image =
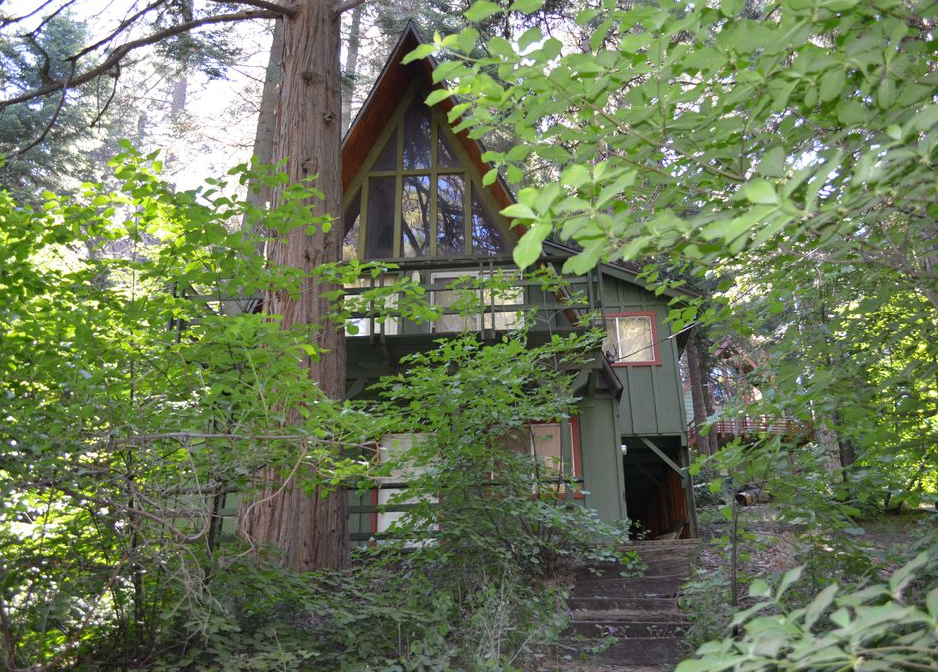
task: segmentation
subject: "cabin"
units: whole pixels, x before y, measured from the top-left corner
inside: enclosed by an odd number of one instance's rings
[[[510,189],[502,180],[483,187],[482,176],[491,168],[482,160],[483,148],[464,133],[454,133],[446,115],[453,103],[446,101],[431,108],[423,102],[434,86],[430,59],[403,65],[402,58],[420,44],[417,32],[408,26],[342,142],[346,258],[394,261],[400,272],[419,282],[444,315],[435,322],[418,324],[391,317],[382,321],[363,314],[348,331],[347,391],[352,399],[378,377],[400,371],[399,361],[405,354],[433,347],[434,339],[470,330],[488,342],[517,326],[527,308],[538,308],[528,336],[533,340],[580,329],[579,316],[598,313],[608,336],[573,382],[579,400],[576,416],[552,426],[539,427],[533,442],[537,455],[557,459],[576,486],[575,501],[592,508],[607,522],[630,518],[648,539],[663,535],[696,536],[696,529],[679,358],[685,335],[673,334],[665,320],[671,298],[688,296],[670,291],[656,297],[628,267],[604,263],[583,276],[567,277],[571,295],[583,298],[573,305],[520,274],[510,253],[520,234],[499,211],[514,202]],[[380,507],[401,484],[390,483],[367,495],[350,494],[350,528],[353,542],[365,542],[384,531],[398,514]],[[513,289],[496,297],[491,293],[480,296],[481,311],[468,315],[451,310],[457,298],[451,284],[458,278],[485,277],[509,273]],[[558,268],[574,250],[548,242],[539,264]],[[389,437],[388,445],[406,443],[408,437]]]

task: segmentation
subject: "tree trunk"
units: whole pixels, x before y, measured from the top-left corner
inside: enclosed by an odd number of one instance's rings
[[[264,82],[252,155],[262,164],[273,164],[274,147],[277,127],[278,87],[280,79],[281,59],[283,55],[283,20],[276,20]],[[270,188],[252,179],[248,184],[247,202],[259,209],[265,209],[271,200]],[[254,225],[254,233],[263,234],[261,222]],[[248,223],[246,216],[242,224],[242,230],[247,230]]]
[[[706,397],[709,393],[704,383],[700,353],[700,341],[696,329],[690,334],[686,348],[687,356],[687,365],[693,404],[693,421],[698,431],[697,446],[700,453],[708,455],[712,455],[714,451],[714,443],[712,435],[700,436],[699,431],[708,416]]]
[[[354,94],[360,43],[361,20],[363,5],[358,5],[352,11],[348,43],[343,90],[342,113],[342,131],[348,130],[351,122],[352,99]]]
[[[293,0],[287,4],[297,13],[284,19],[284,41],[274,162],[287,157],[286,170],[291,184],[301,183],[318,174],[316,186],[324,195],[324,200],[312,202],[314,215],[340,214],[342,196],[340,134],[341,108],[339,54],[339,21],[331,0]],[[309,496],[292,481],[280,494],[273,496],[284,474],[267,472],[268,490],[260,495],[262,503],[242,511],[241,530],[256,542],[275,544],[282,552],[282,565],[300,571],[348,567],[349,557],[346,492],[340,488],[323,497],[318,490]],[[295,301],[287,292],[269,292],[265,297],[266,312],[282,315],[284,329],[297,324],[323,325],[316,338],[322,351],[318,361],[305,360],[311,377],[319,382],[324,394],[336,400],[345,395],[345,343],[343,331],[323,322],[330,306],[325,294],[332,288],[307,276]],[[308,274],[322,264],[341,260],[342,226],[334,226],[325,234],[318,228],[310,235],[302,224],[271,243],[269,254],[271,263],[297,268]],[[289,422],[300,424],[298,409],[287,409]]]

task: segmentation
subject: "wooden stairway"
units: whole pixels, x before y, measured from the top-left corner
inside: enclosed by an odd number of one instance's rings
[[[677,605],[677,596],[680,586],[689,577],[698,547],[698,540],[637,541],[622,550],[636,550],[648,566],[640,577],[628,576],[636,572],[624,566],[615,564],[598,564],[583,568],[578,572],[572,598],[567,603],[574,613],[569,628],[560,646],[560,670],[615,670],[623,672],[667,672],[691,652],[683,642],[684,626],[683,617]]]

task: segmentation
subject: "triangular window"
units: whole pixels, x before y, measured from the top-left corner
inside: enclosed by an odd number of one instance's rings
[[[449,128],[444,115],[427,107],[423,102],[424,95],[418,92],[390,121],[391,126],[381,147],[373,151],[364,173],[354,182],[354,194],[346,206],[346,250],[353,250],[363,259],[487,256],[509,254],[510,248],[496,218],[494,201],[481,186],[480,177]]]

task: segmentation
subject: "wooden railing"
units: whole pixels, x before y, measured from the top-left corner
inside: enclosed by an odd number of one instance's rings
[[[719,439],[767,434],[782,435],[794,438],[800,436],[810,436],[812,432],[809,426],[789,416],[780,417],[770,416],[738,416],[740,417],[723,418],[708,424],[710,425],[709,436],[715,436]],[[700,427],[693,421],[687,428],[689,445],[695,445],[700,434]]]
[[[395,308],[397,298],[389,297],[385,302],[387,308],[385,320],[374,318],[375,307],[372,303],[368,312],[352,311],[349,322],[355,324],[355,333],[347,335],[377,337],[472,331],[491,333],[518,328],[525,319],[521,312],[537,308],[534,323],[526,325],[533,331],[558,332],[567,328],[578,332],[582,327],[570,324],[580,313],[602,313],[602,296],[599,273],[592,272],[584,276],[564,276],[568,298],[555,291],[546,290],[540,278],[523,275],[517,269],[511,257],[492,257],[476,259],[444,259],[430,258],[395,260],[396,268],[388,273],[388,277],[406,277],[419,278],[419,283],[431,304],[437,303],[437,292],[445,292],[447,300],[457,299],[458,305],[454,307],[438,306],[444,316],[435,323],[405,323]],[[500,271],[514,276],[509,286],[493,292],[472,280],[496,276]],[[386,284],[385,277],[368,278],[358,286],[345,288],[347,295],[353,297]],[[542,261],[558,268],[564,258],[545,257]],[[460,286],[457,277],[464,274],[468,281]],[[557,319],[564,314],[565,320]]]

